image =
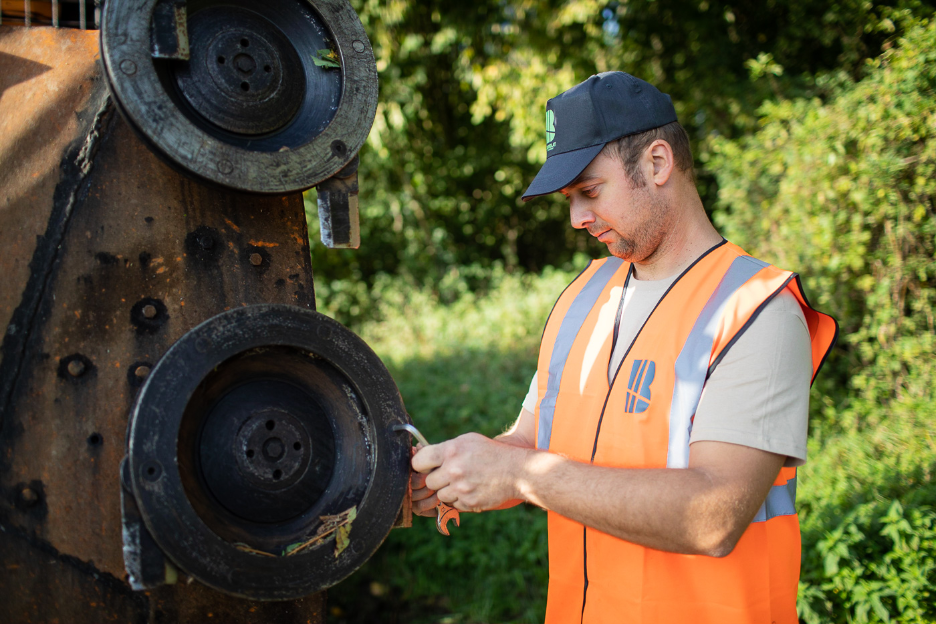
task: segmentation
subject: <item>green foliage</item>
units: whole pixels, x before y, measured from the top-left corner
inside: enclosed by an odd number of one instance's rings
[[[800,509],[803,526],[804,561],[799,604],[801,617],[809,624],[832,621],[863,622],[934,622],[936,614],[930,588],[936,581],[936,485],[933,480],[936,457],[934,441],[936,367],[933,307],[936,283],[936,25],[922,20],[868,67],[865,78],[857,82],[839,73],[820,80],[831,91],[827,101],[812,99],[781,100],[763,105],[759,132],[739,140],[715,140],[713,166],[719,172],[720,200],[715,220],[725,235],[766,260],[802,271],[807,292],[817,294],[816,307],[831,312],[841,323],[840,347],[814,389],[810,463],[801,471]]]
[[[379,315],[383,321],[364,323],[359,332],[389,366],[414,422],[432,443],[475,431],[491,436],[501,433],[517,416],[535,368],[541,331],[557,295],[574,276],[571,272],[548,271],[541,277],[495,274],[486,297],[465,290],[454,302],[444,305],[427,289],[417,290],[401,280],[383,286]],[[534,507],[520,506],[508,510],[478,514],[462,514],[460,526],[447,539],[436,532],[434,519],[415,517],[412,529],[394,531],[372,560],[348,580],[329,591],[329,604],[338,611],[333,621],[474,622],[543,621],[547,574],[545,513]]]
[[[822,93],[827,86],[814,82],[816,72],[839,68],[852,77],[862,74],[864,58],[876,55],[912,12],[930,11],[929,0],[778,0],[741,4],[704,0],[479,0],[469,3],[416,0],[357,0],[353,3],[373,43],[381,83],[375,124],[362,154],[361,178],[362,250],[335,252],[313,245],[313,265],[333,282],[340,279],[372,286],[380,274],[407,275],[420,284],[439,285],[453,266],[490,267],[499,262],[508,272],[564,265],[579,251],[597,257],[604,247],[568,228],[567,208],[558,196],[522,203],[519,198],[545,158],[544,109],[546,100],[598,71],[621,69],[651,81],[673,96],[677,112],[697,144],[703,198],[714,200],[715,184],[704,168],[709,154],[708,139],[713,133],[734,138],[754,128],[760,103],[780,95]],[[317,219],[313,215],[311,236],[317,242]]]
[[[915,623],[936,621],[936,599],[931,588],[936,587],[936,513],[932,510],[936,499],[936,442],[933,437],[936,408],[932,403],[904,401],[890,405],[888,420],[877,427],[851,430],[823,440],[815,434],[810,441],[810,461],[799,472],[798,505],[803,535],[803,561],[798,605],[801,617],[808,624],[828,622],[889,622]]]
[[[882,405],[893,399],[930,397],[936,373],[933,306],[936,289],[936,212],[936,27],[925,22],[911,30],[903,40],[870,64],[868,77],[857,83],[835,75],[834,95],[825,103],[814,100],[784,100],[763,105],[760,132],[740,141],[716,140],[714,167],[719,172],[720,208],[715,219],[725,235],[764,259],[803,271],[807,292],[818,293],[817,306],[832,313],[841,322],[842,338],[838,356],[822,390],[840,403],[849,400],[860,413],[879,419]]]

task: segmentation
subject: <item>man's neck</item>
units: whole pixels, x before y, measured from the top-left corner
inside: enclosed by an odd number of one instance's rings
[[[722,236],[717,232],[705,213],[700,198],[693,192],[694,197],[688,198],[689,206],[684,210],[678,211],[676,219],[669,225],[667,233],[655,252],[643,261],[634,263],[634,277],[639,280],[658,280],[668,278],[683,270],[705,252],[723,240]]]

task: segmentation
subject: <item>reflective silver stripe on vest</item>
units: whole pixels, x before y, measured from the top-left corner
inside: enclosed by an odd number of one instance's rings
[[[599,268],[575,298],[562,321],[552,351],[549,365],[546,392],[540,402],[537,449],[548,450],[550,442],[555,409],[563,370],[575,340],[587,316],[592,310],[605,287],[623,263],[619,258],[611,257]]]
[[[727,302],[742,285],[768,264],[748,256],[739,256],[732,263],[698,317],[675,363],[675,382],[669,418],[669,439],[667,455],[667,468],[686,468],[688,464],[690,435],[693,416],[698,406],[706,376],[716,333]]]
[[[796,514],[795,506],[796,490],[796,476],[785,484],[772,486],[765,501],[758,511],[752,523],[763,522],[775,517],[792,515]]]

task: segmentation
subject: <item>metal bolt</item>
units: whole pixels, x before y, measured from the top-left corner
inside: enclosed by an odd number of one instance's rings
[[[256,61],[250,56],[246,54],[240,54],[235,57],[234,63],[237,69],[243,73],[249,74],[255,70],[257,65]]]
[[[33,506],[39,502],[39,496],[32,488],[26,487],[21,490],[20,495],[20,499],[23,504],[29,507]]]
[[[201,248],[206,251],[211,250],[214,246],[214,240],[210,235],[205,234],[198,238],[198,242]]]
[[[142,309],[143,316],[148,319],[151,319],[155,318],[157,314],[157,310],[155,306],[151,304],[146,304]]]
[[[263,261],[263,257],[258,253],[252,253],[249,257],[250,263],[254,266],[260,266]]]
[[[70,375],[74,377],[78,377],[82,375],[86,370],[86,365],[80,360],[76,359],[69,362],[67,366],[67,369]]]
[[[135,376],[141,380],[146,378],[151,371],[150,367],[141,365],[136,368],[134,372]]]

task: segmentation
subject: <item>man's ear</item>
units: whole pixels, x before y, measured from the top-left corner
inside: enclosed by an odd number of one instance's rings
[[[675,167],[675,162],[672,148],[669,143],[659,138],[651,144],[646,153],[647,153],[652,165],[652,175],[651,180],[658,186],[663,186],[670,178]]]

